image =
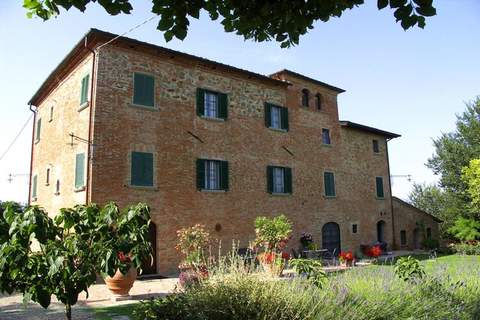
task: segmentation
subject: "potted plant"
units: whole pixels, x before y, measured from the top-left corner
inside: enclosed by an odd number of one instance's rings
[[[258,217],[255,220],[255,229],[256,237],[254,243],[256,247],[261,248],[262,252],[257,257],[260,262],[266,271],[275,276],[281,276],[284,268],[289,257],[288,253],[282,252],[285,248],[291,236],[292,226],[289,220],[283,214],[274,218]]]
[[[195,225],[187,228],[183,228],[177,231],[178,242],[175,248],[182,253],[183,259],[178,267],[180,272],[179,279],[180,285],[185,288],[189,287],[191,285],[199,282],[199,281],[208,277],[208,270],[205,257],[204,252],[210,241],[210,234],[206,231],[204,226],[200,224]]]
[[[149,208],[146,204],[140,203],[135,206],[131,206],[122,211],[119,208],[115,203],[111,202],[100,210],[95,220],[95,230],[92,235],[95,239],[95,249],[97,253],[97,263],[109,290],[113,293],[115,297],[126,297],[128,294],[137,276],[137,272],[142,272],[142,262],[150,256],[152,262],[152,249],[149,237],[149,229],[150,219]]]
[[[350,251],[346,252],[341,252],[339,256],[339,259],[342,264],[342,266],[351,267],[353,266],[354,258],[354,256],[352,252]]]
[[[313,239],[312,235],[310,233],[302,232],[300,239],[300,243],[302,248],[302,250],[312,250],[311,248],[314,246]]]

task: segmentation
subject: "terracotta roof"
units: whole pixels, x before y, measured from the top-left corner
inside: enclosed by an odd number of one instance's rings
[[[392,200],[396,201],[415,210],[424,214],[430,217],[435,221],[438,223],[442,223],[444,221],[440,219],[425,211],[420,209],[405,201],[397,197],[393,196],[392,195]]]
[[[384,136],[391,139],[400,137],[401,135],[394,133],[389,132],[375,128],[360,124],[349,121],[340,120],[340,126],[356,129],[373,133]]]
[[[77,61],[79,56],[82,57],[90,51],[85,46],[85,42],[89,47],[95,40],[97,44],[104,43],[116,37],[119,38],[111,43],[121,42],[125,42],[131,45],[136,45],[156,50],[157,53],[161,53],[169,55],[173,55],[189,59],[206,64],[243,74],[249,77],[265,81],[274,85],[289,86],[288,82],[279,80],[257,73],[218,62],[201,57],[170,49],[149,43],[126,37],[118,37],[118,35],[104,31],[92,28],[81,39],[65,57],[46,79],[30,100],[28,104],[36,105],[41,100],[43,96],[51,90],[70,66]]]
[[[295,77],[308,81],[312,82],[316,84],[327,88],[342,94],[346,90],[331,85],[312,78],[306,76],[293,71],[287,69],[283,69],[270,75],[270,77],[278,75],[284,73],[289,74]]]

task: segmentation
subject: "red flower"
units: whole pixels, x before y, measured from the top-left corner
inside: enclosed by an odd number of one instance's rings
[[[290,257],[289,253],[285,252],[284,253],[283,251],[281,256],[283,260],[289,260],[290,258]]]
[[[346,252],[341,252],[339,256],[341,257],[339,258],[345,261],[353,261],[354,259],[353,253],[350,251]]]
[[[120,261],[120,262],[125,263],[131,262],[131,258],[127,255],[125,255],[123,251],[119,251],[117,254],[117,256]]]
[[[374,246],[369,248],[368,249],[366,255],[370,257],[376,258],[382,254],[382,250],[380,246]]]

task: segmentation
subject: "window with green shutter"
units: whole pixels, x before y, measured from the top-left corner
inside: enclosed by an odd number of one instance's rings
[[[229,188],[229,167],[227,161],[214,160],[202,159],[197,159],[196,165],[197,167],[197,190],[220,190],[227,191]]]
[[[32,198],[37,198],[37,175],[34,175],[32,179]]]
[[[80,153],[76,155],[75,168],[75,188],[77,189],[81,188],[85,186],[85,155],[84,153]]]
[[[150,107],[154,107],[155,95],[154,89],[155,85],[153,76],[140,73],[134,73],[134,87],[133,104],[138,105]]]
[[[292,173],[291,168],[285,167],[271,166],[267,166],[267,192],[274,194],[292,194]]]
[[[131,152],[131,186],[154,186],[153,179],[153,153],[137,152]]]
[[[36,127],[35,140],[36,142],[40,141],[41,131],[41,118],[40,118],[37,120]]]
[[[334,197],[336,196],[335,183],[334,173],[332,172],[324,172],[324,180],[325,196],[328,197]]]
[[[90,75],[87,75],[82,78],[81,82],[80,101],[80,106],[81,106],[85,105],[88,101],[89,83],[89,79]]]
[[[200,88],[197,88],[196,99],[196,103],[197,115],[201,117],[226,120],[228,116],[228,98],[227,94],[217,92]]]
[[[288,108],[283,107],[275,105],[269,103],[265,103],[264,106],[265,126],[269,128],[274,129],[288,131],[289,129],[289,123]]]
[[[376,177],[376,192],[377,198],[384,198],[384,190],[383,177]]]

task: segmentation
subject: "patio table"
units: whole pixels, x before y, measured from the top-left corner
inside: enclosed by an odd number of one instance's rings
[[[320,249],[316,250],[303,250],[302,253],[305,258],[310,259],[322,259],[324,255],[324,254],[328,252],[328,249]]]

